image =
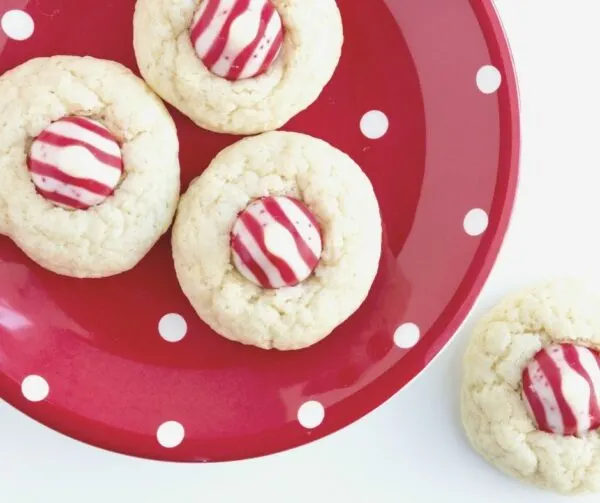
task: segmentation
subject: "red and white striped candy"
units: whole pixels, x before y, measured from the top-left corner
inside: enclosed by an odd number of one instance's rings
[[[32,180],[38,192],[56,205],[70,209],[87,209],[103,202],[113,193],[121,178],[123,171],[123,165],[120,146],[108,129],[98,122],[89,118],[72,116],[61,119],[48,126],[32,143],[28,160],[28,165]]]
[[[203,0],[193,20],[190,34],[192,44],[198,56],[211,72],[232,81],[255,77],[267,71],[282,49],[284,34],[281,17],[270,0]]]
[[[556,344],[543,349],[537,353],[524,370],[522,378],[524,398],[530,413],[535,420],[539,429],[545,432],[568,436],[573,435],[580,435],[600,427],[600,357],[596,352],[587,348],[570,344]]]
[[[238,216],[231,234],[231,243],[234,265],[245,278],[265,288],[273,289],[294,286],[308,278],[317,266],[322,252],[322,240],[318,223],[312,214],[304,204],[294,198],[282,197],[265,197],[254,201]]]

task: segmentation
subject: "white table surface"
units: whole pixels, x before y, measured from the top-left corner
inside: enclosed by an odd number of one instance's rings
[[[441,356],[407,388],[371,414],[346,429],[323,440],[289,452],[256,460],[216,465],[175,465],[133,459],[92,448],[46,429],[4,404],[0,404],[0,502],[5,503],[103,503],[280,502],[290,503],[332,501],[382,503],[399,501],[415,503],[445,501],[504,503],[565,501],[563,497],[542,492],[507,478],[481,460],[468,447],[460,425],[457,400],[461,354],[474,321],[505,293],[534,281],[565,275],[588,278],[600,285],[600,228],[595,217],[600,214],[599,184],[600,176],[600,35],[597,21],[600,10],[599,0],[495,0],[514,52],[521,88],[523,143],[521,178],[516,210],[501,256],[469,320]],[[598,500],[600,496],[572,498],[575,502]]]

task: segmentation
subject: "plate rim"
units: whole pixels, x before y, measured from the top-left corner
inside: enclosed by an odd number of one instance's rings
[[[480,25],[483,17],[489,23],[493,37],[493,42],[486,40],[486,47],[495,44],[502,67],[502,85],[505,89],[507,105],[500,111],[509,117],[506,127],[511,128],[506,133],[510,157],[504,170],[507,178],[498,221],[493,233],[485,233],[490,238],[484,252],[480,252],[481,244],[472,261],[477,261],[477,254],[483,254],[477,269],[476,275],[462,301],[452,317],[444,326],[436,340],[435,351],[418,371],[409,370],[402,386],[379,383],[375,399],[365,400],[369,403],[354,414],[345,416],[342,421],[322,433],[311,431],[305,436],[288,443],[287,447],[274,449],[269,447],[260,450],[247,448],[240,449],[239,455],[206,460],[200,459],[178,459],[170,457],[166,448],[165,457],[154,456],[106,447],[100,443],[67,433],[68,428],[61,428],[57,425],[51,425],[52,421],[33,416],[16,405],[10,398],[1,397],[3,402],[39,424],[63,436],[85,445],[97,448],[104,451],[140,459],[181,463],[221,463],[242,460],[249,460],[281,453],[307,445],[336,433],[355,423],[385,404],[394,396],[402,391],[425,371],[449,344],[468,317],[488,280],[502,248],[514,211],[519,175],[521,151],[520,98],[517,76],[511,49],[502,21],[492,0],[469,0],[474,10],[481,10],[476,16]],[[438,319],[429,330],[435,330]],[[451,300],[457,297],[456,293]],[[393,372],[393,366],[389,372]]]

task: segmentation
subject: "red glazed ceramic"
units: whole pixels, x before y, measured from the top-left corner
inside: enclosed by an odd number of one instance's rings
[[[60,277],[35,266],[8,238],[0,237],[0,397],[43,424],[90,444],[136,456],[173,461],[221,461],[259,456],[299,446],[339,430],[384,402],[424,369],[448,341],[467,314],[492,267],[508,224],[516,188],[519,142],[517,91],[510,54],[490,0],[368,0],[338,0],[345,28],[343,55],[334,77],[315,104],[284,128],[320,137],[350,154],[371,178],[380,203],[384,225],[384,247],[379,273],[368,299],[357,313],[324,341],[308,349],[292,353],[270,352],[235,344],[215,334],[200,321],[178,288],[167,235],[133,271],[109,279],[79,280]],[[137,71],[132,44],[133,0],[0,0],[0,73],[34,57],[61,54],[87,55],[116,60]],[[205,132],[172,108],[181,143],[182,182],[184,190],[218,152],[238,138]]]

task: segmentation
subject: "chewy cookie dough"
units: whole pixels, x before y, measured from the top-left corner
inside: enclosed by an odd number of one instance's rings
[[[31,60],[0,77],[0,115],[4,122],[0,137],[0,232],[8,236],[32,259],[45,268],[62,275],[84,278],[105,277],[129,270],[141,260],[171,224],[179,196],[179,180],[178,141],[174,124],[162,102],[129,70],[118,63],[86,57],[56,56]]]
[[[550,490],[568,494],[600,490],[600,404],[599,400],[600,368],[600,298],[575,281],[561,280],[542,284],[507,297],[479,322],[465,353],[461,399],[463,423],[470,442],[480,454],[503,471],[522,480]]]
[[[253,134],[278,129],[316,100],[333,75],[341,55],[343,32],[341,17],[335,0],[137,0],[134,21],[134,47],[141,74],[156,92],[201,127],[220,133]],[[274,16],[267,11],[270,6],[275,6]],[[253,61],[264,61],[261,65]]]
[[[176,271],[181,287],[200,317],[218,333],[231,340],[268,349],[291,350],[305,348],[321,340],[355,312],[366,298],[378,270],[382,240],[382,226],[378,203],[370,181],[357,164],[346,155],[323,141],[302,134],[281,132],[272,132],[239,141],[222,151],[182,197],[174,226],[172,242]],[[280,258],[297,273],[295,278],[277,284],[261,285],[236,265],[233,255],[240,251],[232,246],[236,238],[247,232],[237,227],[238,220],[248,211],[255,215],[255,222],[267,224],[279,219],[274,204],[283,209],[295,227],[296,242],[302,239],[318,260],[314,273],[305,279],[307,271],[295,267],[286,242],[267,225],[261,239],[245,241],[247,247],[265,274],[274,273],[273,262],[266,261],[257,249]],[[304,210],[294,202],[300,202],[307,211],[303,218],[296,212]],[[245,228],[251,233],[262,232],[249,226]],[[308,258],[307,267],[315,264]]]

